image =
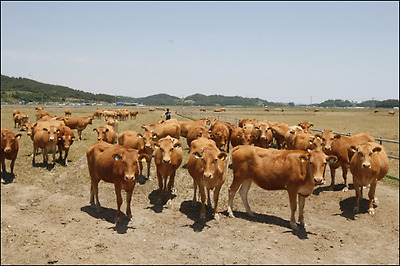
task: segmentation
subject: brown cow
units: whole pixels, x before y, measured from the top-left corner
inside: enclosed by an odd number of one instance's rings
[[[311,132],[310,128],[313,127],[313,124],[309,122],[305,121],[303,122],[301,122],[297,125],[300,126],[303,130],[303,131],[311,134]]]
[[[206,109],[204,108],[200,108],[200,112],[206,112]]]
[[[179,124],[181,129],[180,136],[187,138],[188,133],[191,127],[200,126],[205,125],[203,126],[207,126],[207,120],[205,119],[199,119],[201,120],[189,121],[178,121]]]
[[[286,149],[293,150],[295,135],[296,137],[296,133],[301,132],[303,132],[303,129],[299,126],[297,126],[293,125],[292,127],[291,125],[285,135],[285,141],[284,139],[285,147]]]
[[[92,130],[98,134],[98,139],[97,137],[98,142],[100,140],[107,142],[111,144],[114,144],[116,140],[116,133],[113,127],[109,125],[106,125],[95,128]]]
[[[106,124],[112,126],[115,132],[118,132],[118,120],[115,119],[110,117],[110,119],[109,117],[106,121]]]
[[[92,124],[93,117],[91,116],[87,116],[89,117],[62,117],[61,120],[64,121],[65,125],[71,128],[72,129],[77,129],[78,135],[79,140],[81,140],[82,131],[86,128],[88,124]]]
[[[232,210],[233,199],[238,189],[247,212],[249,216],[254,216],[248,203],[247,196],[252,181],[260,187],[267,190],[286,190],[289,195],[291,214],[290,223],[293,230],[297,229],[295,218],[295,214],[297,202],[297,195],[299,198],[299,219],[300,225],[304,226],[304,220],[303,211],[306,199],[313,191],[315,183],[322,183],[326,164],[330,159],[336,159],[336,156],[327,156],[321,151],[278,150],[272,149],[265,149],[253,146],[238,146],[232,150],[233,181],[229,189],[228,212],[230,217],[234,217]]]
[[[47,115],[48,116],[52,117],[50,114],[42,109],[38,109],[36,112],[36,121],[38,121],[42,119],[42,117]]]
[[[171,205],[171,194],[174,182],[176,171],[182,163],[183,153],[180,142],[178,139],[168,136],[167,137],[161,138],[155,145],[159,148],[155,150],[155,162],[157,170],[157,175],[159,188],[158,199],[158,203],[161,203],[162,199],[163,192],[167,187],[167,204]],[[167,185],[167,180],[169,176],[168,188]]]
[[[226,112],[225,108],[218,108],[216,109],[212,110],[215,112]]]
[[[319,112],[320,110],[319,109],[315,109],[314,112]]]
[[[18,153],[19,147],[18,140],[21,136],[21,133],[15,134],[8,129],[5,128],[1,128],[1,157],[2,171],[5,175],[6,171],[5,159],[10,160],[11,160],[10,167],[11,174],[13,174],[14,167],[15,163]]]
[[[343,191],[348,191],[347,174],[349,165],[351,158],[349,152],[348,152],[351,146],[356,146],[362,143],[369,142],[374,142],[374,137],[366,133],[357,134],[352,136],[342,136],[339,134],[334,134],[332,130],[326,130],[322,132],[322,138],[324,146],[323,151],[328,155],[334,155],[338,158],[337,162],[329,164],[331,175],[331,182],[330,189],[333,190],[335,182],[335,170],[340,166],[342,170],[342,174],[344,181],[344,186]]]
[[[65,116],[71,116],[72,113],[71,110],[67,108],[66,110],[65,108],[64,114],[65,112]]]
[[[378,108],[377,110],[376,108],[374,111],[374,114],[379,112]]]
[[[384,147],[374,142],[367,142],[351,148],[355,150],[355,152],[350,162],[350,170],[353,176],[353,182],[356,194],[356,200],[354,210],[357,214],[359,211],[359,199],[362,194],[362,190],[363,186],[370,185],[368,196],[369,196],[369,207],[368,211],[371,216],[375,214],[373,203],[374,201],[377,205],[377,199],[375,194],[377,182],[385,177],[388,171],[389,163]]]
[[[234,128],[233,125],[227,122],[220,121],[216,121],[212,126],[210,129],[211,130],[210,134],[210,138],[214,140],[218,148],[222,151],[224,151],[229,152],[229,148],[230,140],[231,133]]]
[[[285,123],[274,122],[269,126],[272,130],[273,135],[276,141],[277,146],[277,150],[278,149],[284,148],[285,142],[285,136],[287,132],[289,129],[289,125]]]
[[[233,129],[230,138],[230,142],[233,148],[239,145],[251,145],[252,143],[252,130],[254,127],[255,126],[247,127],[249,126],[246,126],[242,127],[238,127]]]
[[[75,139],[75,137],[73,131],[67,126],[62,126],[58,129],[61,130],[57,133],[57,137],[58,141],[57,144],[60,155],[59,159],[63,161],[62,155],[63,150],[64,152],[64,165],[68,166],[68,161],[67,159],[70,147],[73,143]]]
[[[273,139],[273,135],[272,131],[269,127],[268,124],[261,122],[262,123],[257,123],[253,128],[251,134],[252,144],[253,144],[258,147],[265,148],[269,148],[270,143],[272,143]]]
[[[17,127],[17,124],[20,130],[24,129],[23,128],[23,125],[26,123],[28,123],[29,118],[28,114],[24,113],[17,113],[19,114],[15,114],[13,118],[14,118],[15,127]]]
[[[205,124],[197,124],[199,125],[192,126],[189,130],[186,138],[188,147],[190,147],[192,141],[193,141],[201,137],[210,138],[210,134]]]
[[[180,125],[177,123],[173,123],[165,122],[163,123],[159,123],[148,125],[142,125],[142,128],[146,130],[151,132],[153,135],[153,141],[157,141],[169,135],[174,138],[179,139],[180,135]]]
[[[91,206],[96,206],[97,212],[101,212],[101,206],[98,197],[98,185],[101,179],[102,180],[109,183],[113,183],[115,188],[117,204],[117,211],[115,221],[116,224],[121,222],[121,213],[120,208],[123,202],[121,192],[123,188],[127,193],[126,199],[127,201],[126,216],[130,219],[132,218],[131,207],[130,208],[133,191],[135,186],[139,172],[138,161],[147,156],[148,155],[139,155],[137,150],[125,146],[109,144],[103,141],[98,141],[89,147],[86,153],[89,171],[91,179],[90,200]]]
[[[147,131],[140,133],[130,130],[124,130],[118,137],[118,144],[130,147],[138,150],[140,154],[146,154],[149,156],[139,161],[140,171],[140,175],[142,175],[143,165],[143,161],[147,162],[147,177],[150,178],[150,170],[152,157],[154,150],[154,145],[151,132]]]
[[[97,107],[97,109],[93,114],[92,116],[93,118],[98,117],[96,118],[101,119],[103,112],[101,109],[100,111]]]
[[[226,179],[226,174],[224,174],[224,161],[227,156],[226,152],[221,152],[216,145],[209,142],[204,142],[203,138],[193,141],[194,145],[199,147],[191,151],[188,158],[187,167],[188,170],[193,179],[194,194],[192,203],[195,204],[196,200],[196,191],[198,186],[201,197],[201,210],[200,219],[206,219],[205,204],[206,198],[205,189],[207,189],[208,200],[207,202],[211,207],[210,190],[215,189],[213,197],[214,201],[214,219],[219,220],[218,203],[220,190]]]
[[[310,133],[300,131],[302,132],[296,132],[294,136],[292,149],[297,150],[303,150],[305,151],[310,150],[314,148],[314,142],[315,136]]]
[[[395,111],[388,111],[388,114],[391,115],[395,115]]]
[[[138,111],[130,111],[130,116],[131,120],[133,117],[135,120],[138,113]]]
[[[39,123],[35,123],[33,137],[33,158],[32,163],[35,164],[35,158],[38,148],[43,148],[43,163],[48,164],[48,151],[52,152],[53,158],[52,164],[55,165],[55,161],[56,151],[58,140],[57,135],[60,131],[54,124],[47,122],[43,122]]]

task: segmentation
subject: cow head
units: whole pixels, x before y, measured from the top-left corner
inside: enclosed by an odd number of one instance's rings
[[[9,131],[2,131],[1,134],[1,148],[5,153],[9,153],[14,149],[18,148],[18,140],[22,135],[19,133],[15,135],[13,132]]]
[[[156,143],[155,144],[156,147],[158,147],[162,155],[162,163],[169,164],[173,158],[172,159],[174,149],[181,149],[181,142],[178,140],[169,136],[166,137],[161,139]]]
[[[57,139],[58,141],[57,137],[57,133],[61,133],[59,132],[61,131],[54,126],[52,125],[48,127],[43,127],[43,131],[47,133],[48,135],[48,140],[51,142],[55,142]]]
[[[357,156],[360,163],[360,167],[364,169],[368,169],[371,168],[371,159],[374,155],[379,153],[383,151],[383,146],[380,145],[376,143],[364,143],[357,146],[351,146],[351,148],[350,149],[355,156]]]
[[[227,157],[227,153],[220,151],[214,147],[208,146],[201,148],[199,152],[197,151],[192,154],[198,161],[199,159],[199,164],[200,168],[203,173],[202,177],[207,180],[209,180],[221,175],[224,171],[224,161]]]
[[[310,169],[310,173],[312,174],[314,182],[317,184],[323,184],[325,181],[324,175],[325,173],[326,164],[329,163],[333,163],[337,161],[337,157],[333,155],[327,155],[321,150],[312,150],[308,152],[308,156],[303,156],[299,159],[303,162],[307,161],[309,163]]]
[[[143,158],[147,158],[145,154],[139,156],[138,151],[135,149],[130,148],[126,147],[122,147],[118,152],[112,155],[113,159],[121,164],[117,166],[122,165],[122,169],[124,178],[125,181],[134,182],[136,182],[136,177],[138,176],[139,172],[139,168],[138,161]]]

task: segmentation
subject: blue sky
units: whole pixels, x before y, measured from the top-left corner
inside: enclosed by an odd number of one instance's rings
[[[238,1],[224,2],[156,2],[140,1],[105,2],[33,2],[1,1],[1,74],[14,77],[24,77],[46,83],[61,85],[88,92],[140,97],[161,93],[184,97],[197,93],[208,95],[219,94],[229,96],[256,97],[274,102],[319,103],[329,99],[340,99],[361,102],[367,100],[399,99],[399,1],[358,2],[335,1],[329,2],[242,2]]]

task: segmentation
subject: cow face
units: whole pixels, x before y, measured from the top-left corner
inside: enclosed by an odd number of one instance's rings
[[[170,137],[166,137],[161,139],[160,139],[158,143],[154,145],[156,145],[159,148],[162,155],[162,162],[166,164],[172,163],[171,162],[172,158],[174,149],[179,149],[181,148],[181,144],[180,141],[174,138]]]
[[[49,142],[55,142],[57,139],[58,141],[57,137],[57,133],[61,133],[59,132],[61,131],[54,126],[49,126],[48,128],[46,127],[42,128],[44,129],[42,130],[48,134],[48,138]]]
[[[301,160],[308,160],[310,165],[310,171],[313,176],[314,182],[317,184],[323,184],[325,181],[324,175],[327,163],[334,163],[337,161],[337,157],[333,155],[331,155],[327,156],[322,150],[313,150],[308,152],[310,156],[308,158],[304,158]]]
[[[1,149],[6,153],[11,153],[12,150],[16,148],[17,148],[18,142],[17,140],[21,137],[21,134],[19,133],[16,135],[12,132],[11,131],[1,132]]]
[[[218,151],[220,150],[211,147],[203,147],[200,152],[193,152],[193,156],[198,160],[200,169],[203,174],[202,176],[204,180],[209,180],[221,175],[224,170],[224,161],[227,157],[227,153]]]
[[[335,136],[332,130],[326,130],[322,132],[322,136],[323,148],[324,152],[330,152],[332,149],[332,143],[335,138]]]
[[[377,154],[381,152],[382,152],[382,146],[379,145],[375,143],[363,143],[363,144],[356,146],[358,147],[352,146],[351,149],[353,152],[358,158],[361,164],[360,166],[364,169],[368,169],[371,168],[371,162],[373,157]]]
[[[139,158],[138,151],[135,149],[127,148],[123,148],[120,152],[113,155],[111,156],[115,159],[114,160],[118,162],[122,165],[124,180],[130,182],[136,182],[136,177],[138,176],[139,172],[139,167],[138,162]],[[140,157],[144,159],[144,155]]]

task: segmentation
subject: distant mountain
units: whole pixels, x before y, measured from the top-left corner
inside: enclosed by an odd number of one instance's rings
[[[236,96],[211,95],[207,96],[199,93],[183,98],[181,98],[163,93],[144,97],[136,98],[124,96],[116,96],[104,94],[95,94],[69,88],[64,86],[47,84],[25,78],[18,78],[1,75],[1,102],[57,102],[74,102],[97,103],[114,103],[118,102],[133,103],[148,105],[161,105],[204,106],[294,106],[294,103],[279,103],[271,102],[258,98],[251,98]],[[360,103],[351,102],[347,100],[335,99],[337,100],[328,100],[318,104],[313,104],[313,106],[324,107],[362,107],[391,108],[399,106],[399,100],[393,99],[382,101],[367,101]]]

